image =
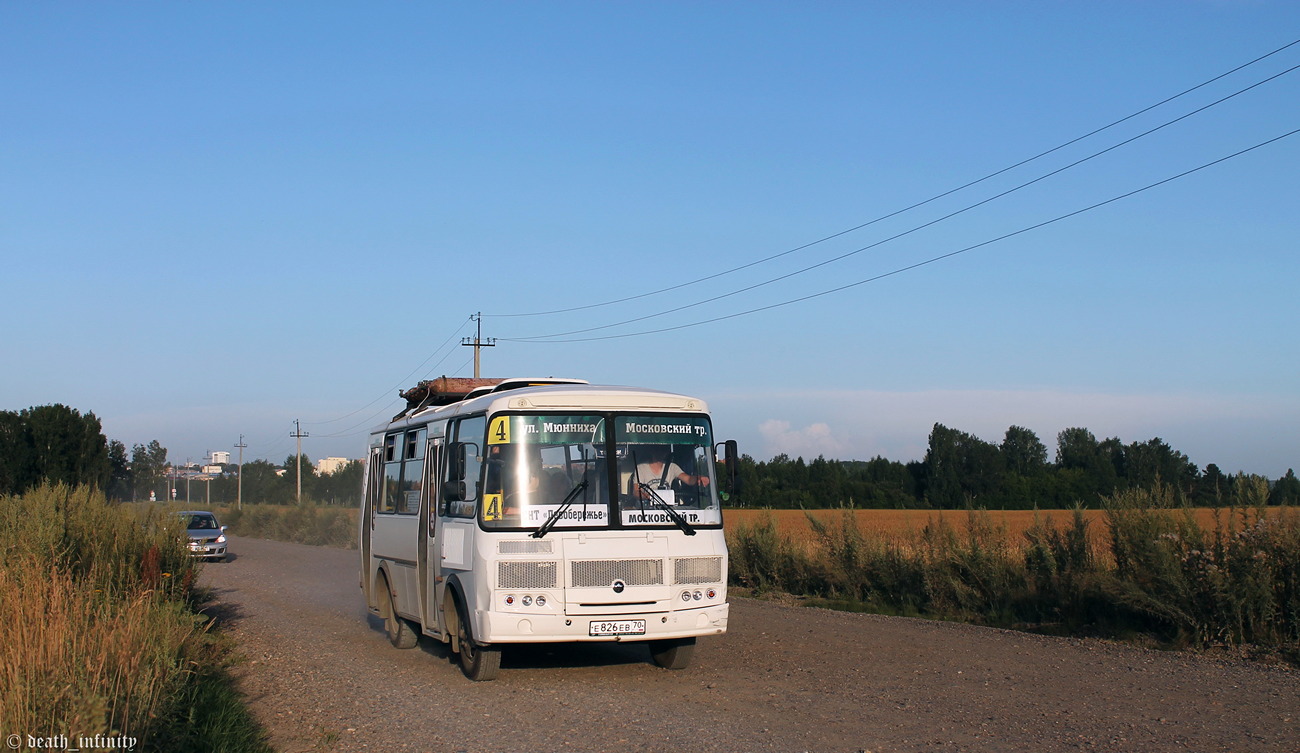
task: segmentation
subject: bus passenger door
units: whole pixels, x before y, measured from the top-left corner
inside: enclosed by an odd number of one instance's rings
[[[421,622],[427,634],[442,635],[437,618],[440,595],[441,570],[437,548],[440,493],[439,488],[441,475],[443,440],[439,437],[430,437],[426,453],[424,496],[419,517],[421,543],[418,553],[419,586],[421,603]]]
[[[361,583],[367,607],[375,606],[372,593],[374,579],[371,540],[374,524],[374,517],[382,489],[383,467],[382,448],[372,448],[369,454],[365,474],[365,484],[362,507],[359,522],[359,531]]]

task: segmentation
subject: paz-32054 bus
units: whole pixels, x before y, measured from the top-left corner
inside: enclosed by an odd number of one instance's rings
[[[677,670],[688,665],[698,636],[723,634],[727,627],[727,553],[723,530],[715,443],[706,404],[698,398],[645,389],[592,385],[574,380],[470,380],[443,378],[405,393],[409,408],[371,434],[360,535],[361,581],[369,609],[384,620],[388,638],[396,648],[413,648],[421,634],[449,643],[465,674],[473,680],[491,680],[499,670],[502,646],[513,643],[591,641],[647,642],[654,663]],[[725,469],[735,474],[735,442],[726,442]]]

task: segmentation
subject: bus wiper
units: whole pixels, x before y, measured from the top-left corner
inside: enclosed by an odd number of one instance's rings
[[[588,484],[587,476],[584,474],[583,478],[570,491],[552,516],[539,526],[531,535],[533,538],[543,538],[559,520],[561,516],[574,501],[580,493],[584,492]]]
[[[662,499],[652,487],[644,483],[638,482],[639,487],[643,492],[648,493],[650,499],[653,504],[663,510],[676,525],[684,531],[686,535],[691,536],[696,535],[696,532],[685,519]]]

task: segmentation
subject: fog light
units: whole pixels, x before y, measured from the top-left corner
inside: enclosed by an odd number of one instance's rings
[[[528,607],[532,605],[533,598],[529,595],[523,596],[521,601],[523,606]]]
[[[691,594],[687,591],[682,592],[681,597],[684,602],[689,602],[691,599]]]
[[[543,595],[539,595],[536,599],[536,605],[539,607],[544,607],[546,604],[546,597]]]

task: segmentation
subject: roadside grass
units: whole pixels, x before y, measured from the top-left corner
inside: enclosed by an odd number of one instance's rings
[[[1290,508],[1264,508],[1268,490],[1261,484],[1244,483],[1233,507],[1222,510],[1207,524],[1204,516],[1182,505],[1169,486],[1122,492],[1105,500],[1104,533],[1092,529],[1098,520],[1077,509],[1063,526],[1046,516],[1014,535],[985,510],[969,510],[963,526],[941,516],[913,530],[865,530],[850,510],[838,521],[808,515],[811,537],[792,538],[769,516],[728,530],[731,584],[759,593],[780,591],[808,597],[805,603],[834,608],[941,619],[1065,635],[1088,635],[1141,640],[1175,648],[1247,647],[1273,653],[1293,663],[1300,663],[1300,512]]]
[[[321,505],[305,501],[302,505],[278,505],[254,503],[245,503],[241,509],[228,505],[209,505],[197,503],[170,503],[152,506],[169,511],[194,510],[209,510],[216,514],[220,523],[227,526],[232,535],[313,545],[357,549],[357,524],[358,508]],[[127,503],[140,510],[148,509],[144,503]],[[237,556],[237,549],[231,551]]]
[[[0,718],[5,735],[78,738],[98,735],[137,738],[135,750],[269,751],[262,733],[247,711],[228,674],[233,654],[232,642],[210,629],[209,619],[197,611],[206,596],[195,586],[198,570],[185,548],[174,517],[156,508],[128,508],[108,503],[102,494],[91,489],[48,484],[20,496],[0,496]]]
[[[247,504],[241,510],[227,507],[217,511],[219,520],[230,527],[230,532],[236,535],[322,546],[329,546],[353,549],[357,548],[357,508],[305,504],[298,506]]]

